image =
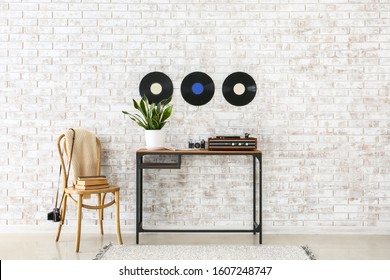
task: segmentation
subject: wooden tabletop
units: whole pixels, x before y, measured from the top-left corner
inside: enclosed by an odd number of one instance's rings
[[[255,155],[261,154],[263,153],[259,150],[239,150],[241,151],[233,150],[223,151],[217,150],[219,151],[204,149],[206,150],[198,149],[158,149],[154,150],[150,149],[140,149],[136,151],[136,153],[149,154],[183,154],[206,155],[213,155],[211,154],[219,155],[217,154],[224,155]]]

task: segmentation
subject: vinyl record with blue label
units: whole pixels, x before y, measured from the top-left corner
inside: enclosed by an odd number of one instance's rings
[[[186,76],[183,80],[181,84],[181,91],[182,95],[186,102],[190,104],[195,106],[199,106],[207,104],[213,97],[215,89],[214,83],[212,79],[206,74],[202,72],[192,72]]]
[[[254,98],[256,94],[257,89],[256,84],[253,78],[249,74],[242,72],[236,72],[229,75],[225,80],[222,87],[222,91],[225,99],[231,104],[237,106],[243,106],[249,104]]]
[[[151,72],[144,76],[140,83],[139,87],[140,95],[142,96],[146,95],[148,99],[149,103],[153,103],[157,104],[161,101],[170,97],[173,93],[173,85],[171,79],[165,74],[161,72]]]

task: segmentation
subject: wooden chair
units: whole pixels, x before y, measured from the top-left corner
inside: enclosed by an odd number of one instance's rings
[[[62,169],[62,174],[64,194],[61,215],[56,238],[56,242],[59,240],[61,231],[65,218],[67,207],[67,202],[68,198],[77,205],[77,221],[76,244],[76,252],[79,252],[81,231],[82,209],[85,208],[98,210],[100,229],[101,236],[104,234],[103,227],[103,209],[115,204],[116,226],[117,240],[119,244],[123,244],[120,227],[120,213],[119,202],[120,198],[119,194],[120,188],[115,186],[110,186],[104,189],[88,190],[80,190],[68,185],[66,181],[68,174],[65,165],[64,157],[61,151],[61,145],[63,146],[63,150],[66,151],[65,135],[63,133],[57,141],[58,152],[59,152]],[[98,138],[96,136],[97,152],[97,167],[96,175],[100,175],[100,166],[101,144]],[[89,197],[96,194],[97,198],[97,205],[88,205],[83,203],[83,197],[85,196]],[[108,203],[105,203],[105,198],[108,192],[114,194],[114,199]]]

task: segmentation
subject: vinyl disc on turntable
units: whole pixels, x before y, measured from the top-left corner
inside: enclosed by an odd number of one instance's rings
[[[173,85],[171,79],[165,74],[161,72],[151,72],[144,76],[140,83],[139,87],[140,95],[142,96],[146,95],[149,101],[149,103],[153,103],[157,104],[161,101],[170,97],[173,93]]]
[[[181,87],[181,91],[182,95],[186,102],[190,104],[195,106],[199,106],[207,104],[213,97],[215,89],[214,83],[212,79],[206,74],[202,72],[192,72],[185,77],[182,82]]]
[[[242,72],[236,72],[229,75],[225,80],[223,84],[222,91],[225,99],[231,104],[237,106],[243,106],[249,104],[254,98],[256,94],[257,89],[256,84],[253,78],[249,74]]]

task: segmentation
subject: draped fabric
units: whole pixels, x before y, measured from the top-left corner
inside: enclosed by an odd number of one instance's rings
[[[98,158],[98,149],[95,134],[89,131],[79,128],[75,128],[75,141],[73,149],[73,156],[72,156],[69,180],[70,183],[71,181],[75,186],[78,176],[91,176],[100,175],[97,170]],[[74,132],[70,129],[65,132],[66,148],[66,155],[69,161],[70,152],[72,147],[73,137]]]

